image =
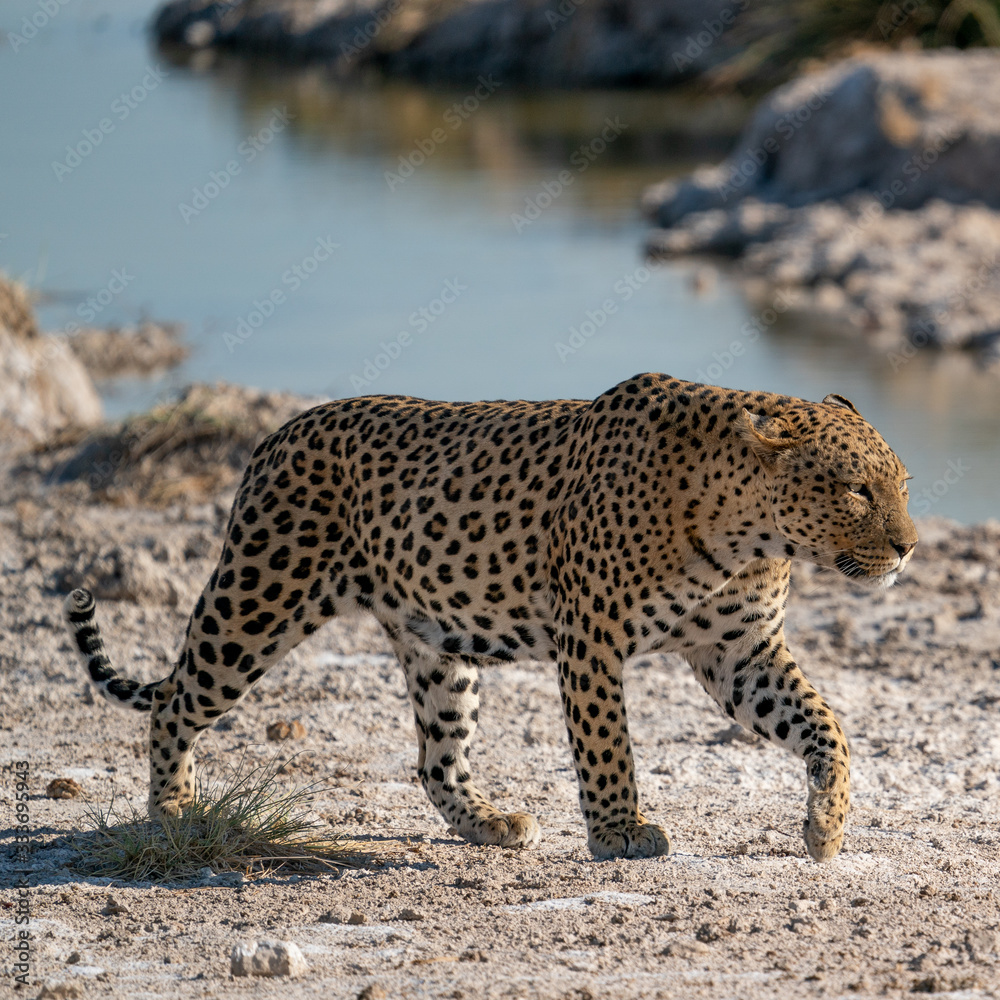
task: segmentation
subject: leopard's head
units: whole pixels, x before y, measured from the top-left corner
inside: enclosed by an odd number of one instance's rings
[[[906,469],[878,432],[858,412],[850,401],[839,395],[828,395],[821,404],[795,402],[770,415],[743,410],[742,434],[760,463],[775,527],[798,554],[820,565],[837,569],[846,576],[877,585],[890,586],[907,563],[919,536],[907,511],[908,494]]]

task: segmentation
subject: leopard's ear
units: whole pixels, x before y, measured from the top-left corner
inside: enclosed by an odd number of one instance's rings
[[[821,401],[825,404],[835,405],[849,410],[860,416],[860,413],[851,401],[842,395],[830,393]]]
[[[773,471],[781,455],[799,444],[799,439],[791,423],[780,415],[771,416],[756,414],[745,408],[741,415],[739,431],[741,435],[747,442],[766,470]]]

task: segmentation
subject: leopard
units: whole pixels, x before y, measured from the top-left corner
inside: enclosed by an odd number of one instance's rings
[[[181,651],[169,676],[145,685],[117,672],[108,659],[89,590],[75,589],[64,602],[70,635],[93,685],[113,704],[149,713],[150,817],[161,822],[183,815],[197,793],[193,752],[200,734],[236,705],[273,665],[335,615],[374,614],[401,665],[414,716],[419,781],[452,833],[473,844],[526,849],[540,844],[541,828],[533,815],[499,810],[471,779],[470,748],[479,718],[480,668],[527,660],[554,662],[590,852],[596,859],[657,857],[671,853],[670,835],[641,812],[623,683],[625,661],[643,654],[676,653],[730,720],[805,762],[807,798],[802,833],[809,858],[826,862],[841,851],[850,801],[850,749],[843,727],[789,651],[784,629],[792,561],[806,561],[873,588],[890,587],[909,560],[919,538],[907,510],[909,474],[885,440],[846,397],[832,393],[818,403],[768,392],[727,389],[647,372],[622,381],[593,400],[445,402],[397,395],[372,395],[323,403],[299,414],[256,446],[235,494],[219,560],[188,621]]]

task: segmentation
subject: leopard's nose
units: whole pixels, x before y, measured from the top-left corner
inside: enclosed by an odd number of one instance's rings
[[[915,547],[915,543],[909,542],[904,544],[893,543],[893,547],[901,559],[910,553]]]

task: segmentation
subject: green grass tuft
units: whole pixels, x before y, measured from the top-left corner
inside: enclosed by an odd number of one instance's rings
[[[95,829],[77,836],[74,846],[85,856],[76,868],[85,874],[135,881],[186,881],[208,866],[214,873],[240,872],[249,878],[277,871],[315,873],[358,867],[369,860],[358,844],[329,833],[327,828],[304,814],[321,782],[291,789],[283,788],[277,778],[282,762],[274,758],[264,763],[250,762],[244,757],[222,784],[218,796],[210,798],[200,779],[195,798],[182,817],[153,823],[130,803],[120,810],[113,799],[105,811],[99,807],[89,810]]]

